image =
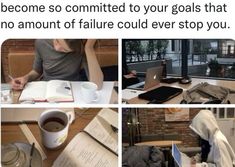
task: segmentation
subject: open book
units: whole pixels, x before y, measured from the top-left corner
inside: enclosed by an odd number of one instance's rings
[[[84,130],[76,135],[66,147],[63,151],[58,157],[53,164],[53,167],[76,167],[80,166],[91,167],[118,167],[118,135],[117,131],[118,125],[118,113],[113,111],[109,109],[102,109],[94,119],[86,126]]]
[[[26,84],[20,96],[19,100],[20,102],[25,101],[31,101],[42,102],[46,101],[51,102],[71,102],[73,101],[73,97],[71,85],[69,81],[57,80],[53,80],[49,81],[40,81],[30,82]]]

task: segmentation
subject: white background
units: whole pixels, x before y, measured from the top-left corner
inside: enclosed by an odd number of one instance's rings
[[[217,0],[210,1],[200,0],[179,0],[175,1],[171,0],[146,1],[146,0],[137,1],[125,0],[126,13],[109,13],[111,12],[103,13],[66,13],[65,11],[58,13],[51,13],[46,10],[48,12],[40,13],[0,13],[0,21],[14,21],[16,29],[0,29],[0,40],[12,38],[56,38],[54,37],[67,38],[234,38],[234,25],[235,25],[233,16],[235,15],[234,5],[234,1],[230,0],[223,1]],[[116,28],[112,29],[81,29],[77,28],[73,29],[17,29],[17,21],[54,21],[59,20],[63,23],[65,21],[70,21],[73,19],[79,20],[81,18],[85,20],[89,20],[93,18],[100,21],[113,21],[115,24],[119,21],[135,21],[139,19],[143,20],[148,19],[149,23],[153,21],[176,21],[175,29],[152,29],[149,25],[149,29],[120,29]],[[2,0],[1,2],[7,5],[17,4],[22,5],[32,4],[45,5],[47,10],[49,5],[60,5],[63,7],[69,4],[81,5],[82,4],[95,4],[99,5],[101,3],[121,5],[125,1],[104,1],[90,0],[82,1],[72,0],[68,1],[56,0],[39,0],[35,1],[29,0]],[[171,15],[171,6],[175,4],[179,4],[192,5],[193,2],[199,5],[204,11],[204,4],[210,2],[216,5],[220,5],[227,4],[227,13],[207,13],[203,12],[197,13],[189,13],[187,12],[176,15]],[[198,31],[195,29],[178,29],[177,22],[186,20],[193,21],[203,21],[201,22],[212,21],[227,22],[231,29],[215,29],[208,31],[205,29]],[[168,12],[164,13],[154,12],[144,15],[143,5],[168,5]],[[129,3],[137,4],[141,7],[141,11],[138,13],[133,13],[129,12]]]
[[[66,6],[66,4],[93,4],[108,3],[120,5],[125,1],[126,7],[126,11],[129,11],[128,6],[130,3],[137,4],[142,7],[144,5],[169,5],[169,9],[167,13],[161,13],[155,12],[144,15],[142,10],[138,13],[132,13],[128,12],[122,13],[68,13],[64,12],[58,13],[51,13],[47,12],[43,13],[0,13],[0,21],[38,21],[36,20],[45,21],[53,21],[60,20],[61,22],[70,21],[73,19],[78,19],[83,18],[84,20],[88,20],[94,18],[100,21],[112,21],[115,23],[119,21],[132,21],[148,19],[150,21],[175,21],[177,22],[186,20],[195,21],[200,21],[204,22],[209,21],[226,21],[229,25],[231,29],[216,29],[209,31],[205,29],[198,31],[194,29],[179,29],[176,27],[173,29],[151,29],[149,26],[149,29],[117,29],[117,28],[109,30],[105,29],[101,30],[87,29],[65,29],[63,28],[58,30],[30,29],[0,29],[0,43],[7,39],[14,39],[21,38],[19,39],[34,38],[119,38],[117,39],[128,38],[171,38],[214,38],[219,39],[234,38],[235,22],[234,24],[235,8],[235,4],[234,0],[227,0],[223,1],[219,0],[176,0],[127,0],[123,1],[85,0],[84,1],[78,0],[39,0],[35,1],[31,0],[1,0],[5,5],[14,4],[39,4],[37,5],[43,4],[47,7],[52,4],[57,5]],[[174,4],[186,4],[191,5],[193,2],[202,6],[202,10],[205,3],[211,2],[217,5],[226,3],[228,12],[226,13],[207,13],[203,12],[197,13],[181,13],[177,15],[171,15],[171,6]],[[119,114],[119,134],[121,134],[121,114]],[[168,106],[160,106],[163,107],[182,107],[182,105],[170,105]],[[119,47],[119,64],[121,63],[121,47]],[[119,105],[108,105],[108,107],[116,107]],[[121,75],[121,68],[119,68],[119,79]],[[121,144],[121,135],[119,135],[119,144]],[[146,107],[157,107],[149,105]],[[119,41],[119,46],[122,44],[119,39]],[[121,148],[118,153],[121,155]],[[138,107],[138,105],[134,105],[133,107]],[[188,107],[187,105],[183,107]],[[119,159],[120,164],[121,160]]]

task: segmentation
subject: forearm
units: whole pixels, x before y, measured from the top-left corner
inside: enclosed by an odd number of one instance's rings
[[[89,81],[93,82],[98,85],[98,89],[101,89],[103,84],[103,79],[104,77],[99,64],[94,50],[94,46],[96,41],[95,39],[88,39],[85,46],[85,51],[87,60],[89,75]]]
[[[208,163],[202,162],[204,163],[198,163],[197,162],[196,167],[216,167],[216,165],[212,163]]]
[[[34,70],[31,70],[29,73],[24,76],[28,81],[28,82],[37,80],[41,75],[41,74]]]

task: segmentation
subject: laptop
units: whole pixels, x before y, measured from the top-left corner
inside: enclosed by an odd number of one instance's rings
[[[176,144],[172,144],[172,155],[174,159],[174,160],[178,167],[187,167],[191,166],[191,160],[188,156],[183,153],[180,152]]]
[[[145,90],[157,85],[160,83],[162,76],[163,67],[161,66],[157,66],[159,67],[155,67],[149,68],[147,69],[146,74],[145,81],[126,87],[129,89],[144,90]]]

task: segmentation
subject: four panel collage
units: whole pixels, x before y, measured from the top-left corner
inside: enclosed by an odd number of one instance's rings
[[[231,39],[8,39],[2,43],[1,48],[1,166],[7,167],[122,167],[235,167],[235,41]]]

